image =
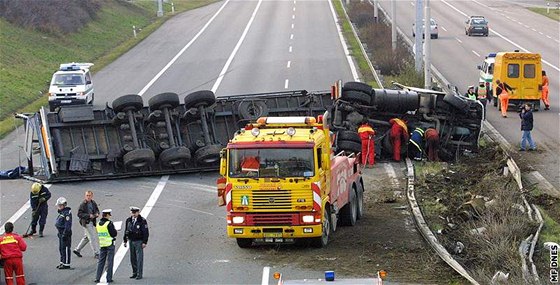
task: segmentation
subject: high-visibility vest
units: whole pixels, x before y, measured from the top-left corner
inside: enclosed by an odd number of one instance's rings
[[[420,141],[424,136],[424,130],[423,130],[420,128],[415,128],[415,129],[412,134],[410,139],[410,143],[411,143],[415,146],[416,146],[418,150],[422,151],[422,147],[414,140],[413,141],[414,136],[415,138],[414,133],[418,133],[419,135]]]
[[[100,225],[100,223],[97,224],[96,227],[98,234],[100,247],[107,247],[111,246],[113,242],[113,238],[110,235],[108,228],[110,221],[106,221],[104,225]]]
[[[466,96],[467,94],[468,98],[472,100],[476,100],[476,95],[473,93],[467,93]]]
[[[487,96],[487,91],[486,86],[478,86],[477,94],[477,98],[480,99],[485,99]]]

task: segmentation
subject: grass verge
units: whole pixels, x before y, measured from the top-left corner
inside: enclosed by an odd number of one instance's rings
[[[529,7],[528,9],[532,11],[547,17],[557,21],[560,21],[560,9],[556,8],[558,7],[552,8],[551,6],[550,13],[547,13],[547,8]]]
[[[379,88],[376,81],[374,79],[366,59],[366,55],[363,54],[359,43],[359,39],[356,38],[352,30],[351,24],[344,11],[341,0],[332,0],[338,17],[339,22],[341,23],[342,33],[347,43],[350,50],[350,54],[354,57],[358,65],[359,70],[363,77],[363,81],[375,88]]]
[[[91,71],[99,71],[140,42],[172,16],[170,3],[164,4],[164,17],[157,18],[155,7],[151,1],[137,1],[133,2],[117,1],[106,1],[97,19],[76,33],[67,35],[46,34],[14,26],[0,18],[0,37],[2,41],[2,50],[0,54],[0,66],[9,67],[0,69],[0,119],[0,138],[4,137],[22,123],[11,116],[15,112],[27,113],[35,112],[42,106],[47,106],[47,99],[45,95],[52,73],[61,62],[79,61],[96,63]],[[175,14],[212,3],[219,0],[198,0],[194,1],[178,1],[174,4]],[[141,30],[134,39],[132,32],[133,25]]]

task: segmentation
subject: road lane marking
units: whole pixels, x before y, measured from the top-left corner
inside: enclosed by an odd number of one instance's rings
[[[5,232],[5,224],[8,222],[14,223],[31,207],[29,198],[7,221],[3,223],[1,228],[0,229],[0,235],[4,234]],[[45,187],[49,188],[53,185],[51,184],[44,184]]]
[[[287,66],[285,67],[290,68],[291,66],[291,61],[288,61],[287,64]]]
[[[547,38],[552,39],[552,37],[548,35],[546,35]]]
[[[502,35],[495,30],[491,29],[488,29],[492,32],[516,47],[525,52],[530,53],[530,51],[524,48],[518,44],[512,41],[508,38]],[[447,5],[459,13],[466,17],[468,17],[468,15],[447,2],[446,0],[441,0],[441,2]],[[541,61],[554,69],[558,71],[560,71],[560,69],[549,62],[541,58]]]
[[[296,10],[296,7],[293,7],[293,12],[297,11]]]
[[[292,15],[292,19],[295,19],[295,15]]]
[[[262,276],[261,285],[268,285],[269,283],[269,281],[270,267],[266,266],[264,267],[263,268],[263,272]]]
[[[293,49],[292,50],[292,46],[289,46],[289,52],[291,53]]]
[[[162,176],[154,190],[145,205],[142,209],[140,213],[141,217],[147,218],[151,212],[167,183],[169,179],[169,175],[164,175],[166,176]],[[124,247],[122,243],[114,257],[113,275],[115,275],[118,268],[128,250],[128,247]],[[106,284],[106,278],[107,272],[105,271],[102,276],[100,280],[105,280],[105,282],[101,282],[97,284]]]
[[[291,34],[290,36],[290,40],[292,40],[294,38],[294,34]]]
[[[445,31],[447,31],[447,29],[443,26],[440,27]]]
[[[285,82],[284,88],[287,89],[289,85],[289,79],[286,79]]]
[[[536,32],[538,31],[534,28],[531,28],[532,31]]]
[[[462,41],[458,38],[455,39],[460,43],[462,43]]]
[[[159,205],[163,205],[171,207],[179,208],[195,212],[203,214],[212,216],[216,216],[215,214],[208,212],[192,208],[180,205],[176,205],[176,204],[161,202],[160,200]]]
[[[415,7],[414,6],[416,5],[412,2],[410,2],[411,6]]]
[[[262,0],[259,0],[259,1],[256,6],[249,21],[246,26],[240,38],[231,54],[223,68],[218,78],[213,86],[211,90],[215,93],[218,88],[235,56],[240,47],[244,40],[253,22],[260,7],[262,3]]]
[[[292,22],[291,27],[291,29],[294,29],[294,24]]]
[[[337,29],[337,31],[339,35],[339,39],[342,45],[344,51],[346,55],[347,60],[350,67],[351,71],[354,81],[358,81],[359,79],[357,71],[350,53],[343,36],[337,19],[338,19],[333,6],[332,1],[328,1],[331,10],[332,18],[334,22]]]
[[[539,32],[539,34],[544,35],[543,32]]]
[[[164,68],[160,70],[161,71],[155,75],[149,82],[138,94],[138,95],[142,96],[163,74],[186,50],[190,47],[215,19],[230,1],[231,0],[226,0],[226,1],[201,29],[179,52],[171,59]]]
[[[530,28],[528,25],[524,24],[522,25],[526,28]]]
[[[472,50],[472,51],[476,56],[480,57],[480,53],[479,55],[476,51]]]

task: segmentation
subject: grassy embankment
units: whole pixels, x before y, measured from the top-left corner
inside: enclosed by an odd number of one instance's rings
[[[540,14],[550,18],[557,21],[560,21],[560,9],[553,3],[554,5],[551,6],[550,11],[551,12],[547,13],[547,8],[543,8],[533,7],[527,8],[532,11]]]
[[[165,17],[157,18],[155,14],[156,8],[152,1],[136,1],[131,3],[122,1],[106,1],[98,15],[98,19],[90,23],[78,32],[67,35],[48,34],[17,27],[0,18],[0,40],[2,44],[0,55],[0,139],[15,129],[15,125],[22,123],[11,116],[13,112],[35,112],[42,106],[47,106],[46,93],[48,89],[48,82],[60,63],[75,61],[94,63],[93,72],[100,70],[140,42],[172,16],[171,11],[171,4],[164,4]],[[218,0],[197,0],[195,1],[178,1],[174,3],[176,13],[200,7]],[[132,28],[133,24],[139,30],[137,38],[133,37]]]

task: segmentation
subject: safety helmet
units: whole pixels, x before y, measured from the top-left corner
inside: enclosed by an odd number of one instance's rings
[[[62,197],[59,197],[56,202],[56,205],[66,205],[67,203],[67,202],[66,198]]]
[[[38,194],[40,191],[42,187],[42,184],[41,184],[37,182],[36,182],[32,184],[31,191],[34,194]]]
[[[468,89],[474,89],[474,87],[475,86],[472,85],[468,86]]]

